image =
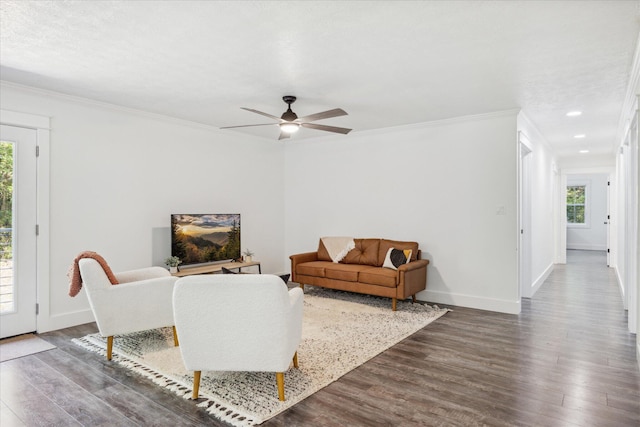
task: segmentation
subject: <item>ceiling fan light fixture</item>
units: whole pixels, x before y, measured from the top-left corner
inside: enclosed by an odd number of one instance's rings
[[[282,123],[279,125],[282,132],[289,134],[293,134],[299,130],[300,125],[297,123],[285,122],[287,123]]]

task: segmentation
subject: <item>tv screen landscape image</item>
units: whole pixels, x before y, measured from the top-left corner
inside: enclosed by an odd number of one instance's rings
[[[176,256],[182,261],[181,266],[235,260],[241,258],[240,233],[240,214],[171,214],[171,256]]]

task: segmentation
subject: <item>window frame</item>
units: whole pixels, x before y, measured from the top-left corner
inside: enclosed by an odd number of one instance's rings
[[[567,227],[572,228],[590,228],[590,194],[591,180],[572,180],[567,182],[566,187],[584,187],[585,189],[584,214],[584,223],[573,223],[569,222],[567,217]],[[565,188],[565,197],[566,207],[571,206],[575,204],[569,204],[566,199],[567,197],[567,192]],[[565,211],[565,217],[566,215],[566,209]]]

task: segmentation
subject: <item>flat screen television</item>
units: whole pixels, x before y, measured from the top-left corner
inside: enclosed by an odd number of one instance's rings
[[[177,256],[181,261],[181,266],[221,262],[235,260],[241,258],[240,231],[240,214],[171,214],[171,256]]]

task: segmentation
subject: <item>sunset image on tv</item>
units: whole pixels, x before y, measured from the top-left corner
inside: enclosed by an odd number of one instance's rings
[[[172,256],[177,256],[182,261],[182,265],[195,264],[240,259],[240,214],[172,214],[171,218],[172,234]]]

